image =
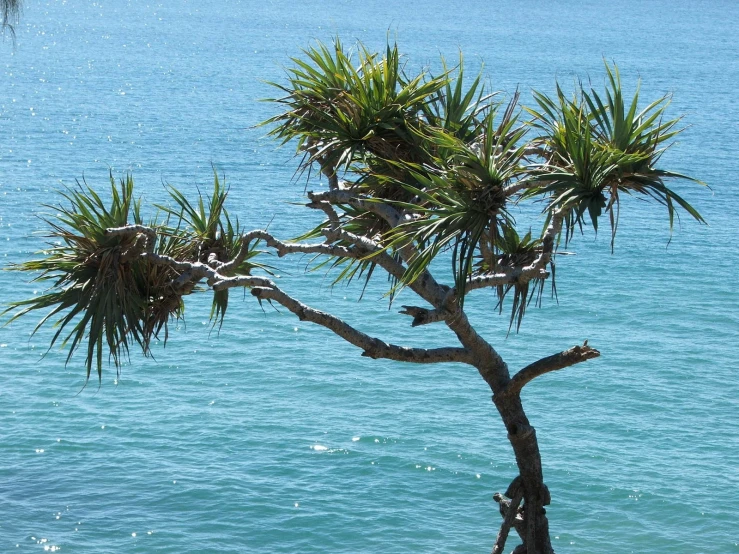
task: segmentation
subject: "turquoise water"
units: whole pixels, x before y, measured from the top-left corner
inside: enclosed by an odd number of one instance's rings
[[[438,63],[439,52],[454,60],[460,48],[471,67],[483,62],[494,89],[552,90],[555,77],[567,86],[577,76],[601,82],[603,58],[616,60],[630,85],[641,75],[645,99],[674,91],[673,114],[685,114],[689,128],[665,158],[665,166],[701,177],[713,190],[676,184],[711,224],[702,227],[684,217],[671,239],[663,210],[635,201],[625,204],[614,256],[606,238],[586,233],[558,263],[559,304],[546,298],[542,309],[529,311],[519,334],[506,339],[507,319],[496,315],[490,295],[476,294],[469,305],[474,321],[514,368],[587,339],[604,354],[600,359],[542,378],[526,391],[525,404],[540,438],[546,479],[552,492],[551,531],[558,553],[718,553],[739,551],[739,445],[737,355],[739,321],[737,147],[739,66],[735,38],[739,23],[739,5],[732,2],[468,2],[464,3],[316,2],[39,2],[28,0],[13,43],[0,43],[0,264],[24,261],[43,246],[40,203],[55,201],[53,191],[79,178],[104,189],[109,171],[118,176],[131,169],[147,202],[163,198],[164,181],[190,192],[209,185],[214,164],[232,187],[232,209],[250,227],[266,226],[288,238],[314,221],[290,202],[299,201],[306,184],[292,180],[295,162],[289,149],[279,149],[254,126],[274,108],[257,100],[274,94],[264,82],[282,79],[284,65],[313,39],[358,38],[375,48],[395,36],[413,68]],[[486,387],[473,369],[454,365],[414,366],[366,359],[324,331],[248,301],[234,301],[221,334],[209,333],[206,295],[189,302],[187,316],[151,361],[134,356],[116,383],[113,369],[85,388],[81,358],[64,366],[65,353],[55,350],[42,358],[50,331],[29,338],[34,318],[0,329],[0,552],[489,552],[500,520],[491,494],[505,488],[515,473],[513,457]],[[383,301],[381,281],[357,304],[358,289],[328,289],[323,275],[303,275],[304,259],[280,263],[282,286],[311,304],[338,312],[363,330],[410,345],[452,344],[443,329],[413,328]],[[27,297],[38,289],[15,274],[0,272],[0,302]]]

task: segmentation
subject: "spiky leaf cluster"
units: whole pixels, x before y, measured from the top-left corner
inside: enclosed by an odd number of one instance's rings
[[[534,96],[537,106],[526,110],[533,116],[532,123],[538,134],[532,141],[545,163],[533,171],[540,179],[542,185],[529,189],[528,196],[544,196],[548,198],[547,212],[561,207],[566,209],[566,240],[571,239],[575,229],[587,220],[597,232],[599,218],[607,212],[611,229],[612,248],[617,231],[621,194],[646,196],[667,207],[671,229],[678,205],[697,220],[703,222],[703,218],[689,203],[664,183],[667,178],[695,179],[659,168],[658,162],[672,140],[682,129],[678,128],[679,119],[666,119],[665,114],[670,98],[665,96],[640,109],[638,85],[630,104],[625,99],[618,67],[606,65],[607,83],[605,94],[601,95],[592,87],[588,90],[581,86],[578,94],[568,97],[558,84],[555,99],[535,91]]]
[[[34,329],[34,333],[49,322],[57,329],[51,340],[51,347],[59,341],[69,346],[68,363],[76,350],[85,347],[87,378],[94,367],[101,376],[104,352],[108,351],[117,369],[127,356],[132,343],[140,346],[145,354],[149,354],[151,341],[164,331],[163,341],[167,339],[167,322],[183,315],[183,296],[192,292],[192,285],[177,286],[178,273],[170,267],[153,263],[143,255],[149,248],[156,254],[187,261],[206,261],[213,252],[219,260],[231,260],[241,247],[241,233],[238,222],[232,222],[223,206],[228,193],[215,176],[214,193],[207,202],[201,196],[194,206],[179,191],[170,187],[169,191],[176,207],[162,207],[167,219],[160,221],[153,217],[146,225],[157,230],[157,240],[150,246],[143,235],[111,235],[105,230],[143,222],[139,202],[134,198],[134,182],[130,175],[116,183],[111,174],[110,183],[110,198],[107,202],[84,182],[60,192],[66,203],[58,206],[46,206],[56,212],[45,220],[50,228],[49,245],[40,259],[25,262],[10,269],[39,272],[34,280],[50,286],[46,292],[26,300],[12,303],[6,312],[13,311],[12,321],[34,310],[50,310]],[[227,292],[215,292],[211,318],[221,322],[228,303]],[[259,265],[252,260],[258,252],[254,245],[236,272],[246,274]]]
[[[555,97],[534,92],[535,108],[520,107],[518,92],[505,104],[498,94],[486,94],[479,74],[471,80],[465,77],[462,57],[457,68],[449,68],[442,59],[443,70],[438,76],[425,69],[408,77],[396,45],[389,45],[383,55],[375,54],[359,43],[352,52],[337,40],[331,47],[321,44],[306,50],[287,71],[287,84],[276,86],[286,94],[275,101],[286,110],[266,122],[275,125],[271,133],[285,141],[296,140],[298,152],[304,154],[303,169],[317,166],[326,175],[344,177],[343,187],[363,197],[393,205],[405,215],[405,222],[393,228],[372,212],[345,207],[342,224],[354,233],[370,237],[393,254],[412,250],[405,274],[392,290],[414,282],[441,256],[450,260],[459,303],[464,302],[466,282],[475,276],[493,273],[523,246],[530,255],[542,252],[542,237],[519,239],[509,206],[524,199],[544,200],[545,232],[555,210],[563,216],[566,240],[588,219],[597,232],[599,218],[607,213],[615,238],[621,194],[644,194],[667,206],[671,226],[678,205],[701,222],[698,212],[664,183],[664,179],[684,176],[658,168],[656,164],[678,130],[678,119],[666,119],[667,97],[638,109],[638,88],[630,104],[625,101],[618,69],[606,64],[607,88],[604,95],[583,87],[570,99],[558,85]],[[371,260],[341,260],[333,262],[343,268],[337,280],[372,274]],[[528,282],[514,284],[514,310],[517,325],[524,312],[520,298],[530,298]],[[305,236],[318,236],[327,223]],[[501,302],[509,287],[498,289]]]
[[[397,45],[388,46],[383,56],[372,53],[360,44],[353,55],[337,39],[332,48],[322,44],[305,51],[306,59],[293,59],[295,66],[288,70],[288,85],[276,85],[287,94],[276,101],[288,109],[266,123],[277,124],[272,133],[286,141],[296,139],[298,150],[305,154],[304,167],[317,163],[325,174],[339,172],[351,178],[350,188],[363,196],[391,203],[414,214],[412,222],[391,230],[384,221],[371,213],[345,209],[344,224],[357,234],[374,237],[394,252],[408,242],[420,247],[403,281],[410,282],[421,274],[438,253],[452,248],[458,285],[463,286],[480,240],[491,240],[493,250],[500,225],[509,220],[505,187],[521,176],[524,128],[517,120],[517,94],[508,105],[485,93],[480,74],[466,84],[462,58],[456,69],[445,68],[439,76],[424,70],[413,77],[406,77]],[[364,262],[340,261],[343,276],[354,276],[360,267],[366,269]]]
[[[408,77],[396,44],[378,55],[359,44],[349,51],[337,40],[332,47],[320,44],[305,51],[305,59],[295,58],[277,103],[285,110],[266,122],[283,142],[294,141],[303,157],[302,171],[317,167],[334,188],[362,201],[335,206],[344,235],[332,234],[337,221],[325,221],[298,239],[336,237],[328,241],[350,249],[356,246],[347,236],[365,237],[405,266],[405,273],[390,275],[390,294],[422,277],[435,263],[450,264],[454,286],[452,298],[462,305],[469,284],[493,278],[501,311],[504,298],[511,297],[511,326],[519,327],[529,301],[540,298],[544,280],[554,275],[554,256],[559,232],[569,241],[577,227],[589,222],[597,231],[599,218],[608,213],[613,239],[616,234],[621,195],[634,193],[666,205],[671,227],[679,206],[698,221],[704,221],[695,209],[665,183],[666,178],[693,179],[657,167],[663,153],[679,131],[677,119],[666,118],[667,96],[640,109],[638,88],[629,104],[625,99],[618,70],[606,64],[607,83],[604,95],[579,85],[576,93],[568,97],[558,84],[554,97],[534,92],[535,107],[520,107],[518,92],[506,102],[497,94],[487,94],[479,73],[473,80],[465,76],[462,57],[455,69],[444,64],[436,76],[426,69]],[[246,247],[248,254],[232,273],[247,275],[255,268],[270,269],[256,262],[257,244],[243,245],[240,225],[224,208],[228,192],[215,175],[212,195],[191,201],[179,191],[170,187],[171,204],[160,206],[159,217],[147,221],[147,227],[155,229],[156,241],[137,234],[109,234],[105,230],[143,222],[130,175],[117,185],[111,177],[111,197],[107,202],[85,184],[64,191],[65,202],[48,221],[51,241],[42,258],[22,264],[14,269],[38,272],[37,280],[51,286],[44,294],[10,305],[15,317],[40,309],[50,310],[38,327],[52,321],[57,329],[51,343],[70,343],[70,354],[85,345],[87,374],[95,366],[100,376],[105,349],[118,367],[134,343],[146,352],[170,320],[182,316],[182,299],[196,285],[169,265],[154,264],[148,251],[186,262],[214,263],[231,261]],[[370,255],[327,258],[318,264],[339,269],[335,282],[372,277],[377,259]],[[543,201],[545,223],[541,236],[519,233],[510,206],[526,200]],[[228,290],[214,291],[211,318],[221,323],[228,306]],[[369,207],[375,202],[396,209],[400,221],[392,224]]]

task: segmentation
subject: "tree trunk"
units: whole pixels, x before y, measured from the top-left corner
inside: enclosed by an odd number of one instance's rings
[[[523,510],[518,509],[518,516],[512,519],[513,526],[520,536],[523,543],[514,550],[514,554],[554,554],[551,544],[545,506],[551,502],[548,489],[544,483],[539,449],[534,428],[530,425],[522,406],[519,394],[493,395],[493,400],[502,418],[508,432],[508,436],[513,448],[519,471],[519,477],[512,483],[506,495],[514,498],[522,487]],[[501,552],[506,538],[500,536],[492,553],[497,554]],[[501,513],[508,513],[508,506],[503,503],[499,494],[495,497],[501,504]],[[517,510],[516,502],[509,502],[510,509]],[[501,529],[501,535],[507,534],[507,530]]]

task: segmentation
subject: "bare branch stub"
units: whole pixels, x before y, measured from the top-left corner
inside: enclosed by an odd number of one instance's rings
[[[600,356],[600,352],[588,345],[586,340],[583,345],[578,345],[564,351],[541,359],[525,367],[515,374],[506,388],[503,394],[518,394],[525,385],[537,377],[553,371],[559,370]]]
[[[510,485],[505,495],[498,493],[494,494],[494,499],[499,505],[499,509],[501,514],[504,518],[491,554],[502,554],[511,528],[514,524],[518,528],[522,528],[523,521],[521,515],[520,505],[524,495],[524,489],[519,475]]]
[[[446,319],[447,315],[445,311],[434,309],[430,309],[419,307],[405,305],[401,307],[404,309],[398,312],[401,314],[410,316],[414,318],[410,326],[415,327],[442,321]]]

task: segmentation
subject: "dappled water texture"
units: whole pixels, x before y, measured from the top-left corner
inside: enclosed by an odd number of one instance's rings
[[[519,334],[506,338],[507,318],[497,316],[492,295],[474,294],[468,305],[475,322],[515,368],[588,339],[603,357],[540,379],[526,391],[524,401],[540,438],[546,478],[554,498],[549,511],[554,548],[562,553],[656,553],[739,552],[739,449],[737,363],[737,151],[736,54],[737,4],[730,2],[513,3],[507,2],[424,3],[423,9],[396,2],[142,2],[27,1],[13,41],[0,43],[0,264],[19,263],[43,248],[41,203],[56,202],[54,191],[81,178],[103,190],[110,170],[117,177],[131,170],[146,203],[163,200],[165,182],[192,194],[212,181],[212,163],[231,186],[231,210],[249,227],[270,227],[278,236],[291,237],[316,222],[295,206],[307,185],[292,175],[297,164],[289,148],[278,149],[256,125],[275,109],[257,100],[277,94],[265,82],[283,80],[283,65],[314,39],[361,39],[374,49],[396,37],[411,69],[439,66],[439,53],[455,62],[461,49],[471,70],[483,63],[492,88],[512,92],[518,87],[527,102],[532,88],[553,91],[555,77],[566,89],[577,78],[603,81],[603,58],[618,62],[629,90],[641,76],[644,99],[674,91],[673,115],[685,114],[689,128],[664,158],[665,166],[701,177],[713,190],[678,182],[677,189],[702,211],[710,227],[683,218],[670,242],[663,208],[626,200],[613,256],[606,237],[587,231],[568,248],[578,253],[558,260],[558,302],[545,297],[542,309],[530,310]],[[135,354],[117,379],[112,368],[85,387],[82,357],[65,366],[65,351],[46,352],[50,329],[31,337],[33,318],[0,329],[0,552],[488,552],[500,520],[491,494],[505,488],[515,474],[513,456],[485,385],[473,369],[452,365],[425,367],[369,360],[320,329],[235,295],[220,334],[207,325],[209,299],[202,295],[188,304],[186,321],[172,329],[171,342],[148,361]],[[283,286],[314,305],[335,310],[364,330],[410,345],[447,344],[451,337],[432,326],[414,329],[388,305],[380,279],[357,306],[358,288],[328,290],[323,274],[304,275],[298,261],[278,263]],[[0,272],[2,303],[36,294],[39,288],[16,274]]]

